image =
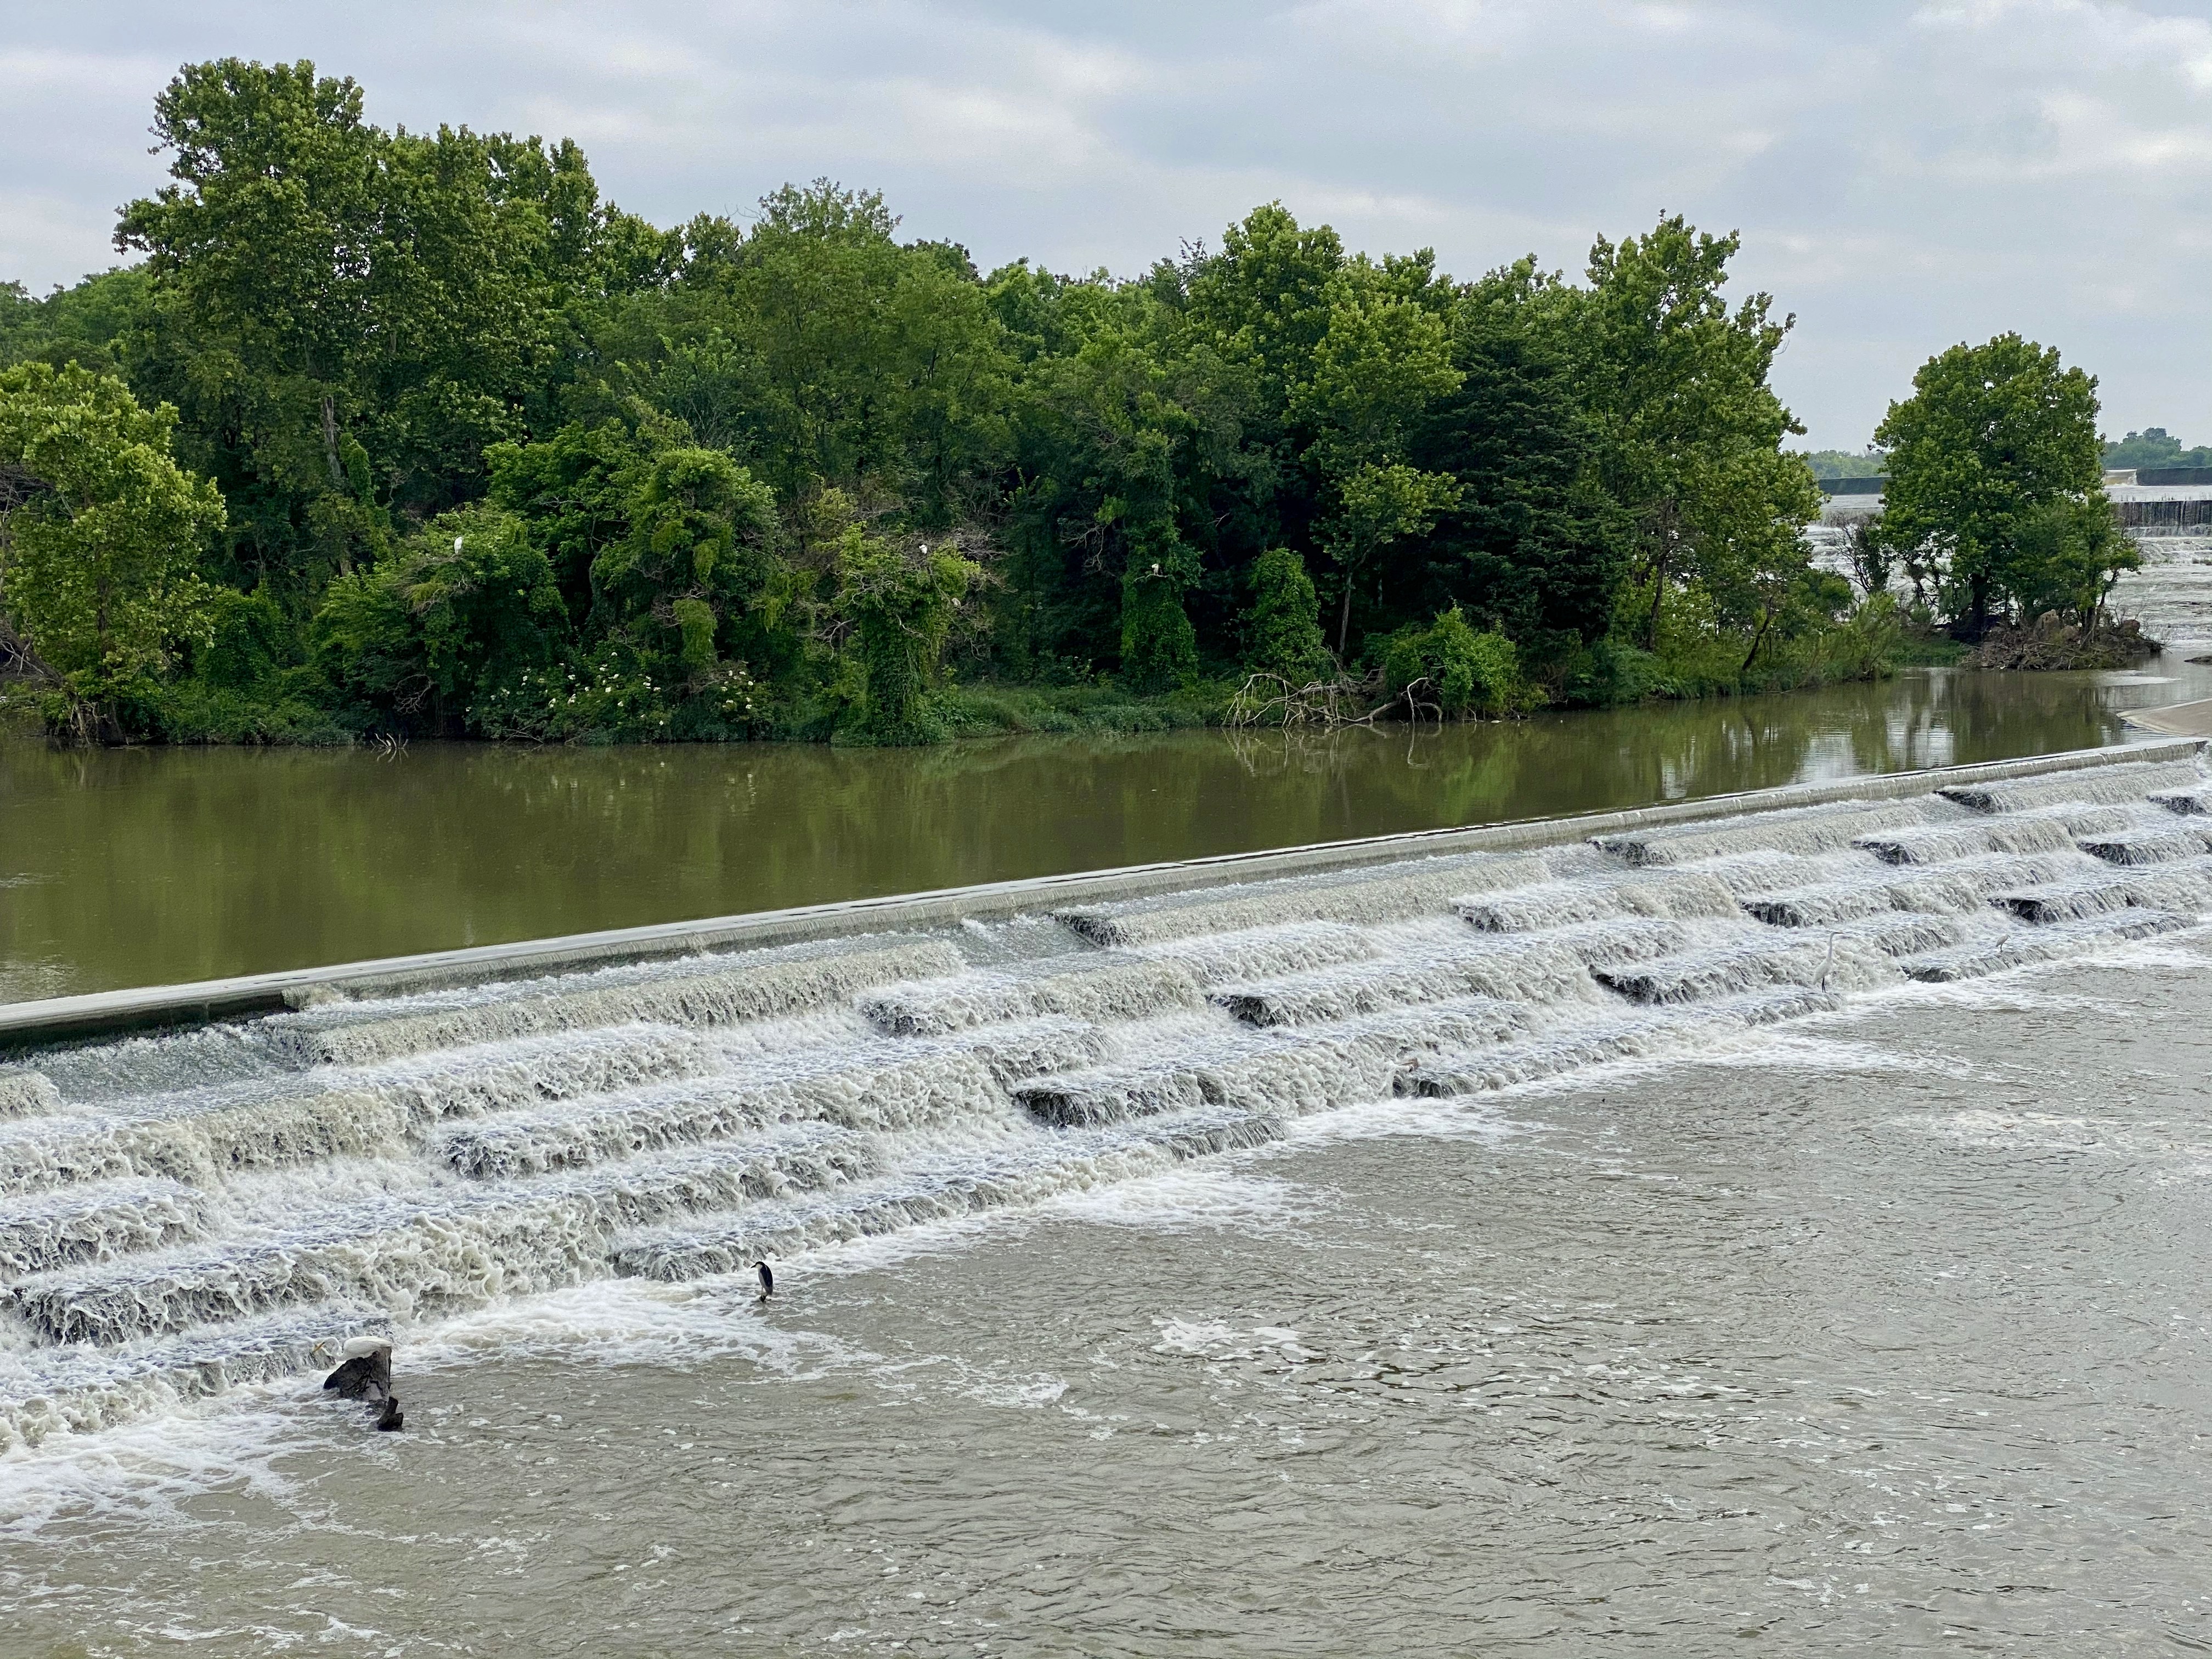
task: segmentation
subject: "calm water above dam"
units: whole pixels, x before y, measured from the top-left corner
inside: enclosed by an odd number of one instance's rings
[[[2016,757],[2125,740],[2116,711],[2212,693],[2212,672],[2168,659],[2142,674],[2032,676],[1923,672],[1823,692],[1571,714],[1415,734],[1400,727],[1304,738],[1206,732],[1126,738],[1008,739],[923,751],[848,751],[808,746],[529,750],[422,744],[389,761],[362,752],[149,750],[64,755],[32,743],[0,743],[0,1001],[165,982],[1419,829],[1590,811],[1827,777]]]

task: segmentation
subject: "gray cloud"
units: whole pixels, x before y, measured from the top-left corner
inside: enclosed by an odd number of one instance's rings
[[[2035,0],[1812,6],[1778,0],[1347,0],[1074,8],[1024,0],[756,0],[738,3],[525,4],[394,0],[376,8],[259,3],[61,5],[17,5],[0,59],[0,272],[40,287],[108,264],[113,208],[161,180],[146,132],[152,96],[180,60],[223,55],[313,59],[365,84],[374,119],[419,127],[449,122],[576,137],[611,197],[665,223],[703,210],[738,213],[781,181],[825,174],[884,189],[912,232],[963,240],[986,265],[1024,253],[1059,269],[1133,270],[1273,197],[1374,251],[1434,246],[1446,268],[1467,275],[1533,250],[1547,264],[1578,270],[1592,238],[1645,228],[1663,208],[1746,236],[1741,274],[1800,317],[1777,378],[1819,443],[1856,446],[1930,350],[2017,327],[2100,374],[2111,429],[2157,423],[2212,441],[2212,386],[2202,319],[2212,234],[2212,26],[2204,3]]]

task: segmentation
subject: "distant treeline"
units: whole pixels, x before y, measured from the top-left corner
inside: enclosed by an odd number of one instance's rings
[[[1648,234],[1597,242],[1579,283],[1521,261],[1458,282],[1424,252],[1371,260],[1273,204],[1135,277],[1054,275],[1022,260],[985,273],[954,243],[907,240],[880,197],[821,181],[771,193],[749,223],[708,215],[663,229],[606,203],[573,143],[372,126],[353,81],[230,60],[185,67],[155,102],[173,183],[122,210],[116,245],[143,259],[40,299],[0,288],[1,658],[58,729],[87,738],[324,741],[374,733],[613,739],[792,736],[903,743],[990,727],[1360,709],[1467,716],[1879,672],[1894,624],[1806,554],[1819,494],[1768,373],[1789,326],[1766,295],[1723,297],[1737,241],[1662,217]]]
[[[1832,449],[1808,452],[1805,458],[1816,478],[1825,479],[1879,477],[1885,471],[1886,458],[1873,450],[1857,453]]]
[[[2154,427],[2113,440],[2105,440],[2101,452],[2101,465],[2109,470],[2212,467],[2212,447],[2200,446],[2187,449],[2164,428]],[[1889,462],[1886,454],[1871,447],[1861,453],[1829,449],[1808,452],[1805,456],[1817,479],[1877,477],[1885,473]]]
[[[2124,439],[2106,442],[2102,453],[2102,465],[2113,469],[2212,468],[2212,447],[2202,446],[2186,448],[2164,428],[2155,427],[2127,434]]]

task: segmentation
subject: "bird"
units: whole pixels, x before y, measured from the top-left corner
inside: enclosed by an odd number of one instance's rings
[[[387,1395],[382,1413],[374,1424],[374,1428],[380,1432],[395,1432],[404,1430],[404,1418],[399,1408],[399,1403],[396,1395]]]
[[[757,1261],[757,1271],[761,1288],[761,1299],[764,1300],[773,1295],[775,1283],[772,1270],[765,1261]]]

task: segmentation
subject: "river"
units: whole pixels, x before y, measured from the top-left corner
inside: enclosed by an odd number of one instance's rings
[[[1070,1656],[1492,1655],[2128,1655],[2196,1651],[2212,1636],[2212,1143],[2203,1080],[2212,1060],[2212,963],[2200,934],[2056,972],[1917,991],[1663,1067],[1625,1068],[1468,1101],[1393,1101],[1306,1119],[1278,1146],[788,1262],[768,1304],[740,1278],[677,1285],[618,1279],[503,1305],[418,1334],[399,1356],[408,1431],[380,1437],[305,1379],[0,1460],[0,1646],[21,1659],[305,1653],[649,1659],[701,1653]]]
[[[1328,737],[1198,732],[978,741],[927,750],[846,750],[805,745],[523,750],[479,744],[418,744],[389,760],[364,750],[136,750],[68,754],[30,742],[0,743],[0,1000],[18,1000],[1408,830],[1600,811],[1825,778],[2009,757],[2125,741],[2118,711],[2212,694],[2212,671],[2170,654],[2141,673],[2022,675],[1923,671],[1815,692],[1547,715],[1510,724],[1345,731]]]
[[[4,1659],[338,1653],[643,1659],[694,1653],[1140,1656],[2165,1654],[2212,1643],[2212,1286],[2202,1267],[2212,1232],[2212,782],[2172,757],[1786,813],[1095,906],[1081,912],[316,1006],[251,1024],[44,1052],[0,1074],[0,1644]],[[1005,744],[902,756],[797,750],[521,753],[5,755],[9,934],[18,984],[76,988],[1340,836],[1568,811],[2123,740],[2115,709],[2205,695],[2187,665],[2127,676],[1917,675],[1815,695],[1434,732]],[[312,1344],[392,1334],[402,1433],[323,1394]]]

